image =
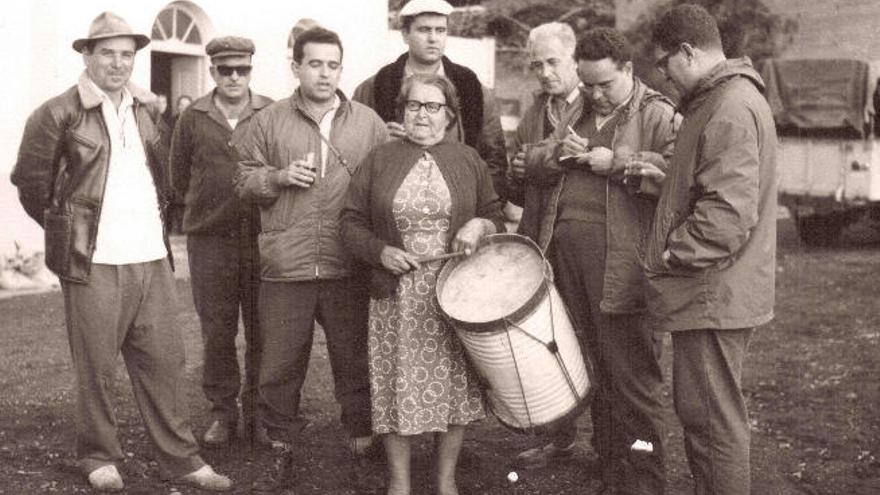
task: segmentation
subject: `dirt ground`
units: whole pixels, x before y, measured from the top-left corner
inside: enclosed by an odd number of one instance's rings
[[[850,227],[843,240],[831,248],[808,249],[800,245],[789,221],[780,222],[777,318],[755,334],[746,363],[744,386],[750,405],[752,429],[752,477],[754,494],[880,494],[880,309],[876,301],[880,267],[880,236],[872,226]],[[74,422],[74,389],[59,292],[0,299],[0,431],[0,494],[89,493],[84,477],[73,468]],[[588,416],[578,421],[582,432],[575,457],[538,471],[519,472],[520,480],[513,486],[506,481],[510,461],[519,450],[532,445],[536,439],[510,432],[491,419],[470,428],[459,476],[462,494],[591,494],[599,485],[586,466],[592,457]],[[323,338],[317,338],[304,394],[303,411],[312,424],[297,454],[295,494],[382,493],[383,467],[380,463],[354,466],[345,451]],[[120,435],[128,458],[121,467],[130,494],[199,493],[176,484],[160,482],[144,430],[135,408],[121,361],[116,382]],[[187,374],[196,434],[201,434],[206,426],[207,404],[199,389],[201,341],[187,281],[179,281],[179,321],[186,338],[188,358]],[[225,449],[204,449],[204,458],[236,481],[235,493],[252,493],[252,483],[273,463],[269,451],[233,445]],[[669,494],[687,493],[691,485],[678,426],[670,405],[670,391],[667,386]],[[431,442],[421,438],[414,450],[414,481],[417,494],[430,493]],[[670,377],[669,342],[663,363],[668,381]]]

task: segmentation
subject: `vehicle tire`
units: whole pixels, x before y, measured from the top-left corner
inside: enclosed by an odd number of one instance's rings
[[[797,231],[800,238],[807,246],[823,247],[832,245],[837,239],[848,222],[845,214],[831,213],[805,216],[797,216],[796,221]]]

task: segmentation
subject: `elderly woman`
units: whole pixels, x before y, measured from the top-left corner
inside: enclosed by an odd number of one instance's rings
[[[416,75],[405,81],[397,102],[407,137],[376,147],[360,166],[352,179],[341,221],[342,239],[353,254],[372,266],[369,342],[373,432],[383,436],[389,467],[388,494],[410,494],[410,437],[424,432],[438,433],[436,489],[439,494],[456,494],[455,471],[466,424],[485,417],[484,400],[472,371],[467,365],[460,342],[441,317],[433,292],[442,262],[428,259],[449,252],[472,253],[481,237],[503,230],[501,203],[492,186],[488,168],[475,151],[462,143],[443,140],[460,115],[454,85],[443,76]]]

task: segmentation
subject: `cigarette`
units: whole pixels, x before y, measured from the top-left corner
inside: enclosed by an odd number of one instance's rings
[[[570,133],[578,137],[579,137],[576,131],[573,129],[571,125],[567,125],[567,129],[569,132]]]

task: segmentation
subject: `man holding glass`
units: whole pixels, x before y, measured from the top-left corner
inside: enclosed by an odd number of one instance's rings
[[[259,205],[262,231],[259,238],[262,279],[259,302],[259,314],[264,344],[260,374],[261,422],[271,441],[282,448],[289,447],[306,422],[299,417],[300,396],[310,357],[315,320],[323,327],[334,380],[335,392],[352,450],[360,452],[371,442],[370,388],[367,361],[367,320],[369,300],[367,287],[353,266],[351,254],[343,247],[339,235],[339,215],[353,172],[371,149],[389,138],[385,124],[369,107],[349,100],[337,89],[342,69],[343,46],[336,33],[317,26],[298,35],[294,44],[292,69],[300,84],[293,94],[261,111],[239,145],[243,156],[235,186],[239,197]]]

